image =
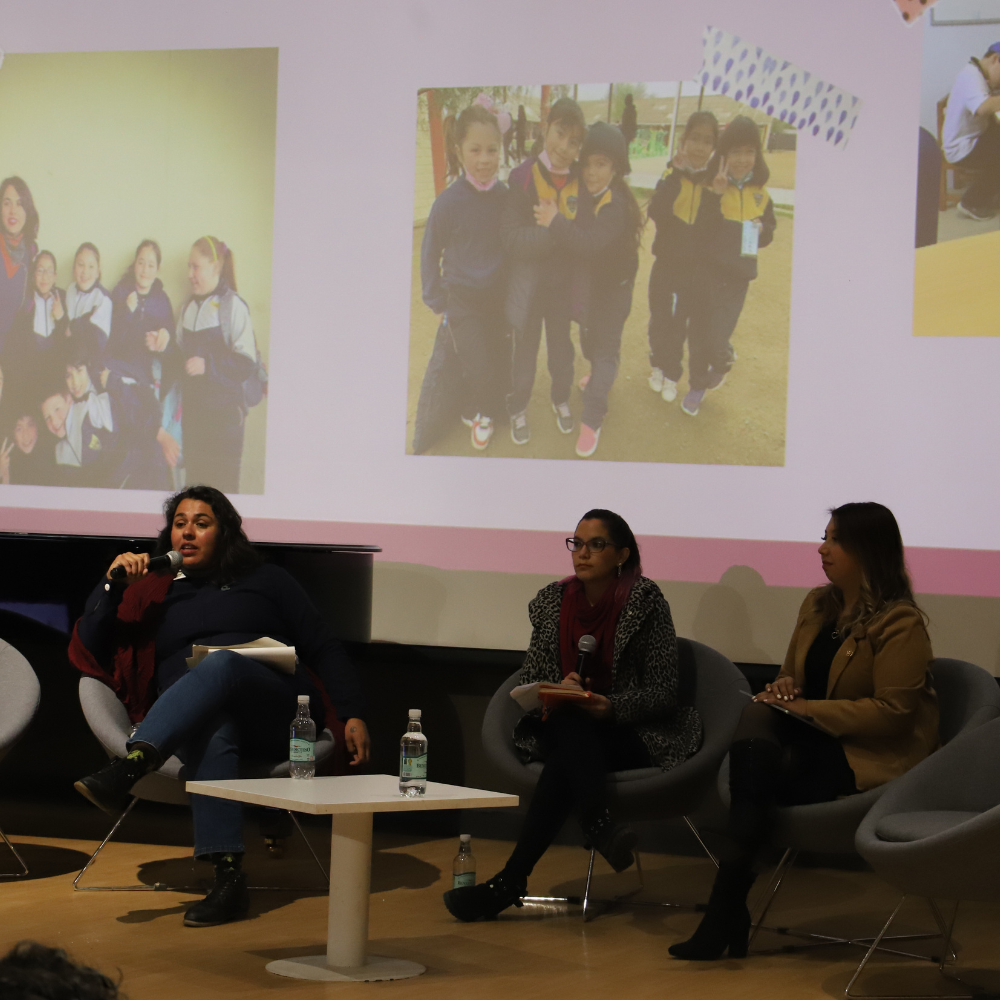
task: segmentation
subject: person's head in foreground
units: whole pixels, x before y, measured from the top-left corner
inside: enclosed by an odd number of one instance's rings
[[[641,562],[637,543],[630,527],[620,515],[606,509],[592,509],[583,515],[573,535],[565,541],[571,553],[575,577],[583,584],[587,597],[593,602],[602,596],[611,584],[621,580],[629,587],[641,573]]]
[[[259,565],[260,557],[249,541],[242,527],[242,518],[224,493],[210,486],[193,485],[170,496],[164,504],[165,525],[158,536],[156,554],[161,555],[175,549],[183,557],[182,570],[186,575],[207,577],[223,584],[230,583],[244,576]]]
[[[0,996],[5,1000],[125,1000],[125,995],[119,992],[118,986],[112,979],[93,968],[74,962],[63,949],[49,947],[32,941],[20,941],[0,961]]]

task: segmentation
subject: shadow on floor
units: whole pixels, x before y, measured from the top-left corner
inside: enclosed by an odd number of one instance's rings
[[[5,845],[0,844],[0,883],[29,881],[70,874],[75,875],[86,863],[88,855],[76,850],[55,846],[23,843],[13,840],[14,845],[30,870],[27,875],[16,875],[21,870],[16,859]]]

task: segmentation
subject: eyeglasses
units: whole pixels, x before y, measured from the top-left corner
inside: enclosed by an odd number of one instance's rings
[[[596,537],[585,541],[577,537],[571,537],[565,539],[567,549],[572,552],[578,552],[586,547],[591,553],[598,553],[604,550],[605,547],[615,547],[611,542],[606,539],[600,537]]]

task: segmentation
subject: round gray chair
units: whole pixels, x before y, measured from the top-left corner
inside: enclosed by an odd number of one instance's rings
[[[704,737],[700,750],[691,758],[667,772],[655,767],[615,772],[609,776],[609,791],[615,814],[624,820],[665,819],[683,817],[703,848],[712,857],[688,815],[712,789],[721,761],[727,752],[739,717],[751,694],[746,678],[731,661],[706,645],[678,637],[678,647],[682,678],[680,704],[693,704],[702,718]],[[519,681],[519,671],[511,675],[492,697],[482,725],[482,741],[486,755],[522,795],[531,796],[543,766],[538,761],[523,765],[515,750],[511,733],[524,711],[509,695]],[[609,901],[591,899],[590,890],[596,852],[591,852],[584,897],[524,897],[526,902],[583,904],[584,919],[588,919],[592,904],[606,905]]]
[[[18,650],[0,639],[0,689],[3,693],[0,703],[0,762],[19,740],[30,724],[37,710],[40,699],[40,687],[39,682],[31,666]],[[22,872],[0,873],[7,876],[20,877],[29,874],[28,865],[0,827],[0,837],[13,854],[22,868]]]
[[[184,787],[187,779],[184,764],[175,756],[170,756],[158,770],[143,777],[132,789],[132,800],[72,883],[75,889],[94,891],[116,890],[169,889],[166,885],[106,886],[81,886],[79,882],[139,800],[176,805],[188,805],[189,799]],[[91,730],[111,758],[125,758],[126,744],[133,729],[126,710],[111,688],[95,678],[84,676],[79,681],[79,697],[84,716]],[[280,778],[290,776],[290,761],[278,763],[247,761],[241,762],[240,778]],[[317,767],[334,752],[334,735],[328,728],[318,735],[315,751]],[[328,883],[327,873],[293,812],[288,813]],[[255,886],[250,888],[264,889],[277,887]]]
[[[825,803],[779,808],[771,843],[784,853],[755,907],[756,911],[751,939],[752,944],[799,851],[849,855],[855,853],[855,836],[862,821],[871,809],[896,782],[890,782],[871,790]],[[1000,687],[993,676],[978,666],[961,660],[938,658],[931,665],[933,683],[938,696],[940,718],[939,729],[942,744],[947,744],[959,734],[973,730],[1000,716]],[[786,927],[775,927],[768,930],[803,938],[815,943],[839,943],[868,947],[871,938],[852,938],[792,932]],[[728,808],[729,801],[728,756],[719,773],[719,794]]]
[[[948,977],[963,982],[947,970],[959,901],[995,902],[1000,896],[1000,787],[1000,718],[976,728],[966,730],[937,752],[890,785],[859,826],[855,840],[856,849],[877,874],[903,895],[858,967],[845,992],[847,996],[858,996],[850,991],[885,936],[908,895],[922,897],[932,902],[932,910],[937,914],[936,900],[953,900],[956,906],[947,927],[939,920],[944,943],[938,967]]]

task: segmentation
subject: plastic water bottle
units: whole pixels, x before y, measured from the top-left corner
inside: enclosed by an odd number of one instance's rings
[[[289,756],[291,778],[313,778],[315,773],[315,757],[316,725],[310,715],[310,700],[308,695],[298,695],[297,715],[290,726],[290,749]]]
[[[413,797],[425,794],[426,790],[428,740],[422,732],[421,721],[421,709],[410,709],[408,713],[409,719],[407,730],[402,737],[400,747],[400,771],[399,786],[400,794],[407,797]]]
[[[458,888],[476,885],[476,860],[471,850],[471,835],[463,833],[460,837],[459,850],[453,862],[453,888]]]

